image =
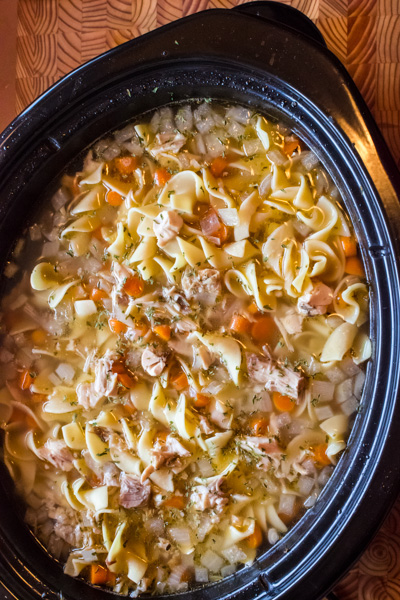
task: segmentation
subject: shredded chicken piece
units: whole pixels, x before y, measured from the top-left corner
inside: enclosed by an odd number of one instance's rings
[[[90,472],[86,477],[86,478],[90,485],[98,485],[100,480],[101,485],[106,485],[116,487],[120,487],[120,470],[112,461],[100,464],[93,459],[88,450],[83,450],[82,454],[86,463],[90,470]]]
[[[125,508],[135,508],[145,506],[148,502],[150,496],[151,490],[150,484],[148,482],[144,483],[141,482],[140,478],[134,475],[128,475],[124,473],[121,473],[120,482],[120,487],[119,504]]]
[[[200,360],[202,369],[207,370],[212,365],[215,360],[215,356],[203,345],[197,349],[197,350]]]
[[[302,331],[304,316],[296,312],[288,314],[281,318],[281,322],[287,332],[291,335],[298,333]]]
[[[159,469],[163,465],[171,466],[174,460],[178,458],[187,457],[191,456],[191,454],[176,438],[169,434],[164,441],[157,440],[151,452],[152,456],[151,462],[155,469]]]
[[[219,270],[213,269],[202,269],[197,271],[191,268],[186,268],[181,279],[181,284],[187,300],[194,299],[207,305],[212,305],[221,293],[221,283]]]
[[[186,137],[180,133],[175,134],[171,133],[160,133],[155,136],[156,142],[149,149],[150,153],[156,158],[161,154],[170,152],[174,154],[178,153],[179,151],[186,142]]]
[[[200,415],[199,418],[199,424],[201,432],[207,435],[214,433],[214,429],[211,426],[208,420],[204,415]]]
[[[295,399],[298,399],[304,385],[304,377],[298,372],[292,370],[269,358],[264,357],[260,357],[254,354],[247,354],[247,366],[249,378],[261,383],[265,384],[265,388],[270,391],[275,391]]]
[[[214,399],[208,404],[209,417],[212,422],[222,429],[226,430],[230,429],[233,417],[233,414],[229,407],[224,404],[218,400]]]
[[[94,408],[97,404],[101,398],[95,393],[93,387],[93,383],[81,383],[77,385],[76,391],[78,404],[82,406],[86,409]]]
[[[180,313],[187,314],[190,310],[190,305],[184,296],[179,292],[175,286],[169,288],[163,288],[162,293],[163,296],[170,304],[171,300],[175,309]]]
[[[73,456],[66,444],[63,440],[48,439],[42,448],[37,451],[41,459],[49,462],[57,468],[63,471],[71,471],[73,467]]]
[[[162,211],[154,221],[153,224],[153,229],[156,236],[158,245],[161,247],[165,246],[168,242],[176,238],[180,231],[183,225],[183,219],[176,211],[170,210],[168,211]]]
[[[95,371],[94,392],[101,397],[110,397],[118,395],[118,377],[117,373],[113,373],[112,370],[113,364],[119,359],[118,355],[109,350],[107,350],[103,357],[96,361],[95,366]]]
[[[142,355],[141,362],[143,369],[150,375],[154,377],[160,376],[166,366],[167,360],[167,354],[163,351],[157,348],[153,348],[147,347],[144,351]]]
[[[128,278],[134,275],[133,271],[125,266],[116,261],[112,261],[112,274],[115,280],[117,285],[118,291],[121,291],[125,283]]]
[[[328,306],[333,302],[333,292],[331,288],[323,283],[319,282],[309,293],[305,294],[298,299],[298,304],[297,304],[300,314],[307,316],[316,316],[325,314]]]
[[[224,478],[220,478],[209,485],[198,485],[193,487],[190,499],[195,510],[203,511],[207,509],[213,509],[217,512],[221,512],[229,500],[221,489],[221,486],[224,481]]]

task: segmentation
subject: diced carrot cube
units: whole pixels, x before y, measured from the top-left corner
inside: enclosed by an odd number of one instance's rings
[[[251,326],[251,322],[247,319],[244,317],[240,315],[234,315],[232,318],[230,325],[230,330],[236,333],[241,334],[246,334],[250,332]]]
[[[254,435],[259,436],[266,435],[269,431],[269,425],[268,421],[265,417],[259,416],[255,416],[250,419],[250,420],[249,424],[250,428],[254,434]]]
[[[272,317],[268,315],[261,315],[257,320],[251,327],[251,334],[254,340],[262,344],[271,343],[277,334],[277,327]]]
[[[136,298],[140,297],[143,293],[144,289],[144,281],[138,276],[132,276],[127,279],[123,286],[123,290],[130,296]]]
[[[107,194],[105,199],[107,203],[111,205],[111,206],[118,207],[123,203],[123,199],[121,195],[115,191],[111,190],[107,192]]]
[[[179,372],[171,376],[170,381],[171,386],[178,391],[181,391],[188,387],[188,380],[186,374],[182,371]]]
[[[206,406],[210,403],[211,399],[211,397],[205,394],[199,393],[197,393],[193,401],[193,406],[196,408],[202,408]]]
[[[158,325],[153,328],[153,330],[159,337],[165,341],[168,341],[171,337],[171,327],[167,325]]]
[[[90,295],[90,299],[97,303],[101,302],[102,299],[108,298],[108,294],[105,291],[95,287],[91,290]]]
[[[327,445],[326,443],[325,443],[317,445],[315,448],[312,449],[312,457],[315,462],[322,466],[326,466],[331,464],[331,462],[328,456],[326,455]]]
[[[342,247],[344,253],[346,257],[352,257],[357,255],[357,246],[355,241],[352,237],[340,236],[340,243]]]
[[[273,392],[272,398],[275,406],[278,411],[283,412],[290,412],[294,409],[295,405],[295,400],[289,397],[290,396],[283,395],[278,392]]]
[[[19,387],[23,390],[28,390],[33,383],[34,382],[34,378],[28,370],[24,370],[20,375],[19,380]]]
[[[31,336],[32,342],[36,345],[42,345],[46,342],[47,338],[47,336],[46,332],[42,329],[37,329],[32,331]]]
[[[165,185],[169,180],[171,178],[171,174],[164,168],[158,168],[155,172],[153,177],[156,185],[161,186]]]
[[[225,171],[229,164],[227,159],[221,156],[219,156],[212,160],[212,161],[210,165],[210,169],[214,177],[221,177],[224,171]]]
[[[349,257],[346,261],[345,268],[345,272],[349,274],[361,277],[365,276],[363,265],[361,261],[357,256],[352,256],[354,257]]]
[[[163,506],[171,508],[175,508],[181,510],[185,509],[185,500],[184,496],[176,495],[175,495],[168,498],[163,502]]]
[[[116,319],[112,318],[110,319],[109,320],[109,326],[112,332],[116,333],[117,334],[125,333],[128,329],[127,325]]]

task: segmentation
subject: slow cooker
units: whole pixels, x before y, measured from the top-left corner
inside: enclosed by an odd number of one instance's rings
[[[4,267],[15,242],[35,215],[60,174],[94,141],[145,112],[164,105],[197,98],[211,98],[249,105],[273,119],[287,121],[322,161],[338,187],[360,243],[371,293],[370,335],[373,342],[373,359],[369,362],[361,406],[345,451],[317,503],[278,544],[261,552],[254,563],[222,581],[178,595],[183,600],[251,599],[317,600],[325,594],[365,548],[398,493],[400,464],[398,442],[400,427],[400,407],[397,402],[400,370],[400,283],[399,278],[400,176],[378,129],[361,96],[343,66],[327,48],[316,27],[298,11],[276,3],[256,2],[236,8],[206,11],[185,18],[126,43],[89,62],[58,82],[13,121],[0,137],[0,256]],[[39,597],[48,600],[109,600],[112,593],[64,575],[62,565],[52,558],[23,523],[23,507],[16,496],[4,464],[0,464],[0,585],[18,600],[32,600]]]

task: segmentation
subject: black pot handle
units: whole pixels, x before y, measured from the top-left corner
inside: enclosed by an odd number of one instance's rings
[[[306,35],[318,43],[326,47],[326,43],[321,33],[314,23],[304,14],[300,11],[290,6],[279,2],[259,0],[260,1],[251,2],[236,6],[233,10],[263,19],[267,19],[291,28],[303,35]]]

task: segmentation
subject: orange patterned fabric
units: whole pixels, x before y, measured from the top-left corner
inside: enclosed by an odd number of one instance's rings
[[[113,47],[176,19],[209,8],[228,8],[244,2],[240,0],[2,0],[17,3],[17,29],[15,111],[19,112],[58,79],[84,62]],[[283,0],[302,11],[317,24],[331,49],[345,65],[358,86],[376,119],[399,166],[400,162],[400,0]],[[335,590],[340,600],[400,600],[400,501],[398,501],[382,528],[361,559]]]

